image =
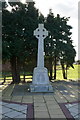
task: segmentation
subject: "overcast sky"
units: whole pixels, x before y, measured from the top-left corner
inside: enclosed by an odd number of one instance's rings
[[[52,9],[53,12],[56,17],[56,14],[60,14],[62,16],[70,17],[70,19],[68,23],[69,24],[73,27],[72,31],[72,35],[73,45],[74,45],[77,52],[76,60],[77,60],[79,56],[78,55],[78,4],[79,0],[33,0],[35,1],[35,5],[44,16],[47,16],[48,12],[49,14],[49,9]]]

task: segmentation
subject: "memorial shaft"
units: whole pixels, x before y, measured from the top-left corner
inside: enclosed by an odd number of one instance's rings
[[[37,63],[37,67],[44,67],[44,40],[48,35],[48,31],[44,28],[44,24],[39,24],[39,27],[34,31],[34,35],[38,40],[38,55],[37,60],[38,58]]]
[[[43,40],[39,39],[38,44],[38,55],[37,59],[38,57],[37,63],[37,67],[44,67],[44,40],[42,39]]]

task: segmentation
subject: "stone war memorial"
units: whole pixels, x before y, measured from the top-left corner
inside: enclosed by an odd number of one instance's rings
[[[37,29],[34,31],[34,35],[38,40],[38,55],[37,62],[37,66],[35,69],[34,67],[33,76],[32,84],[30,86],[30,91],[33,92],[53,92],[53,90],[52,86],[49,81],[48,72],[47,68],[44,67],[44,40],[48,35],[48,31],[44,28],[44,24],[39,24]]]
[[[76,21],[77,15],[74,19],[72,12],[78,13],[76,4],[80,13],[80,10],[80,2],[75,4],[74,5],[75,0],[74,1],[68,0],[64,1],[57,0],[57,2],[51,0],[51,1],[45,0],[47,1],[37,0],[2,0],[2,4],[0,1],[0,12],[2,15],[2,37],[2,59],[0,62],[0,67],[2,67],[0,73],[0,116],[1,120],[58,120],[80,120],[80,96],[79,98],[80,92],[80,75],[78,75],[80,72],[80,58],[77,62],[75,59],[78,51],[76,51],[76,47],[75,41],[77,44],[77,32],[78,31],[74,32],[75,24],[72,23]],[[80,25],[80,14],[79,15],[79,27]],[[79,28],[79,35],[80,33],[80,26]],[[74,7],[76,9],[71,9]],[[37,48],[37,53],[35,52]],[[1,51],[1,45],[0,48]],[[46,52],[46,54],[43,53]],[[14,2],[11,1],[16,1]],[[36,58],[37,55],[37,60]],[[33,75],[32,73],[33,70]]]

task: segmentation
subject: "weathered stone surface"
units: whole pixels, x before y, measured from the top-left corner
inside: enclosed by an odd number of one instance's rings
[[[34,32],[34,34],[39,41],[38,42],[38,55],[37,66],[38,67],[34,68],[33,77],[32,85],[30,85],[30,88],[31,92],[53,92],[53,89],[49,81],[48,72],[47,68],[44,67],[44,40],[48,35],[48,31],[45,29],[43,24],[39,24],[39,26]]]

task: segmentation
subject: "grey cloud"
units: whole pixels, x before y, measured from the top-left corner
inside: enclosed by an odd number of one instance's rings
[[[69,3],[71,2],[66,2],[64,3],[65,2],[56,4],[55,9],[58,9],[56,10],[66,16],[73,16],[71,17],[76,18],[78,12],[77,7],[75,7],[74,3],[72,4]]]

